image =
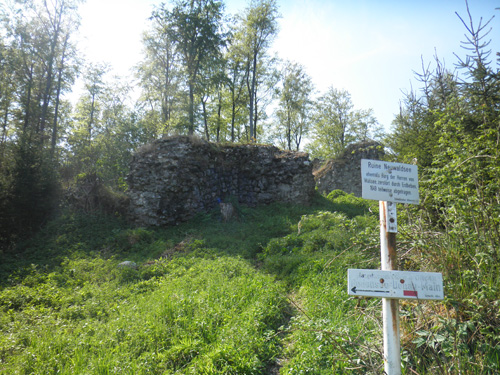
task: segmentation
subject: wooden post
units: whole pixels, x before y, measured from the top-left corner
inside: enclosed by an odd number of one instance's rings
[[[382,298],[383,316],[384,361],[384,367],[386,375],[401,375],[400,337],[399,310],[399,299]],[[389,221],[396,220],[396,210],[394,206],[388,214],[387,204],[395,205],[395,203],[382,201],[379,201],[380,219],[381,258],[381,270],[398,270],[398,262],[396,250],[396,233],[392,232],[388,232]]]

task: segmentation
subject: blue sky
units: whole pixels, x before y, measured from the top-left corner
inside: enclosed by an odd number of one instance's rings
[[[455,52],[464,55],[459,43],[464,40],[465,29],[455,12],[468,21],[465,0],[278,0],[281,15],[280,32],[272,48],[280,57],[303,64],[321,94],[330,86],[350,91],[355,108],[360,109],[372,108],[377,119],[388,131],[405,92],[417,87],[413,72],[421,72],[422,59],[426,64],[432,62],[435,52],[445,63],[448,68],[453,69],[456,62]],[[119,76],[129,75],[131,69],[141,58],[141,34],[147,27],[147,19],[155,4],[161,4],[160,0],[88,0],[81,8],[82,19],[80,47],[89,60],[109,63]],[[482,16],[484,23],[495,14],[490,35],[493,52],[500,51],[500,11],[494,9],[500,7],[500,0],[469,0],[469,7],[476,25]],[[236,0],[226,0],[226,12],[234,14],[244,9],[248,1]]]

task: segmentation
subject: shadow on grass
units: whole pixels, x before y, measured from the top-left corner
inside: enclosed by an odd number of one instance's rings
[[[341,212],[350,218],[376,210],[370,202],[339,191],[334,191],[327,196],[315,194],[310,205],[297,205],[286,203],[276,203],[255,207],[251,207],[235,204],[238,217],[229,222],[224,222],[218,209],[198,215],[190,221],[174,226],[158,228],[134,228],[122,219],[111,216],[66,211],[45,226],[34,238],[20,242],[11,253],[0,253],[0,285],[4,285],[14,274],[18,279],[33,271],[33,264],[37,269],[49,272],[55,269],[66,259],[101,258],[119,261],[128,260],[141,264],[163,257],[183,255],[181,251],[176,251],[176,246],[186,241],[197,241],[196,247],[210,249],[211,254],[241,257],[257,265],[259,255],[267,245],[271,239],[285,236],[297,230],[297,224],[303,215],[309,215],[322,211]]]

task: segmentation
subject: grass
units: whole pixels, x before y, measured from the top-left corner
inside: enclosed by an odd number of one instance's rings
[[[49,224],[35,239],[19,244],[16,254],[0,254],[0,374],[370,374],[382,373],[380,300],[374,299],[356,299],[346,295],[347,268],[377,268],[379,264],[378,235],[378,205],[335,190],[327,197],[318,195],[310,206],[276,204],[255,208],[237,207],[238,219],[227,223],[221,222],[219,213],[214,211],[177,226],[164,228],[133,228],[117,218],[85,215],[68,212]],[[495,373],[477,369],[494,369],[498,361],[495,350],[477,349],[472,358],[463,350],[470,350],[467,340],[479,339],[474,345],[494,341],[495,329],[476,332],[479,319],[455,322],[446,311],[454,300],[448,303],[402,304],[402,334],[404,373],[444,373],[443,368],[455,369],[460,357],[462,373]],[[475,366],[469,359],[478,360],[477,353],[485,353],[489,365]],[[484,304],[495,297],[494,284],[485,288]],[[117,267],[124,259],[137,262],[137,269]],[[416,266],[415,257],[406,264]]]
[[[271,276],[258,273],[253,267],[243,260],[221,256],[211,257],[180,257],[170,261],[165,260],[157,261],[138,270],[117,268],[115,259],[88,259],[68,260],[54,272],[43,274],[35,270],[20,283],[4,289],[0,297],[3,312],[0,326],[4,335],[1,344],[2,373],[11,374],[90,373],[94,374],[121,373],[139,374],[154,373],[259,373],[273,357],[279,347],[274,331],[282,322],[285,301],[283,288],[274,282]]]

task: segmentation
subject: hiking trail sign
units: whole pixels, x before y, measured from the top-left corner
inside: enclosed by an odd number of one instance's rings
[[[361,159],[362,197],[366,199],[399,203],[404,203],[419,204],[419,199],[418,170],[417,166],[408,164],[387,162],[375,160]]]
[[[389,271],[362,269],[348,269],[348,295],[361,296],[406,299],[431,300],[444,300],[443,287],[442,273],[426,272],[398,271]]]
[[[362,198],[379,201],[380,227],[381,270],[348,269],[348,294],[352,296],[382,297],[384,354],[384,370],[386,375],[401,375],[401,366],[399,312],[399,299],[434,300],[440,300],[444,298],[442,277],[441,273],[398,271],[398,260],[396,248],[397,218],[396,203],[419,204],[418,166],[409,164],[385,162],[385,161],[362,159],[361,164]]]

